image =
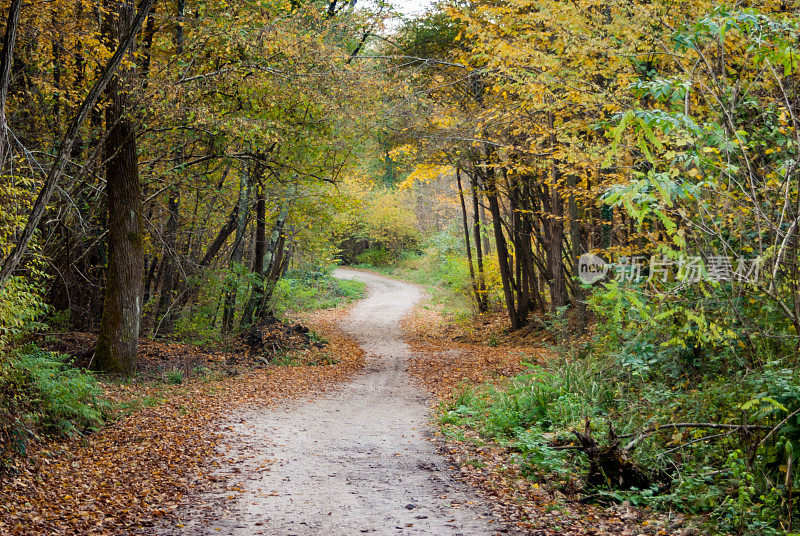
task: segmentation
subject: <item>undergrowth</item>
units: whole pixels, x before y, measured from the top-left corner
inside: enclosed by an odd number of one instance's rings
[[[307,266],[300,269],[289,270],[276,284],[270,303],[270,307],[278,318],[283,319],[300,312],[331,308],[343,303],[361,298],[365,293],[365,284],[357,281],[341,280],[331,277],[332,267]],[[249,298],[253,282],[246,270],[238,267],[232,270],[223,270],[210,276],[204,285],[196,306],[189,310],[177,320],[174,333],[177,338],[197,345],[214,344],[221,339],[221,314],[220,295],[227,289],[235,292],[236,310],[241,311]],[[241,327],[238,316],[232,324],[237,327]]]
[[[430,304],[438,308],[446,315],[456,321],[465,321],[472,317],[477,311],[465,250],[463,235],[460,227],[454,226],[434,234],[423,241],[419,250],[404,250],[393,256],[378,248],[369,249],[357,258],[358,267],[365,268],[424,287],[430,296]],[[495,308],[501,305],[502,292],[499,270],[495,256],[489,255],[485,260],[485,279],[489,301]]]
[[[92,431],[101,426],[106,415],[107,406],[100,398],[101,390],[92,374],[72,367],[67,356],[54,353],[29,345],[6,353],[0,364],[0,441],[3,455],[1,471],[11,467],[15,458],[26,453],[29,443],[44,437],[67,437]]]
[[[782,461],[784,452],[792,450],[800,434],[791,419],[781,424],[788,413],[775,408],[796,407],[800,392],[800,379],[791,371],[776,365],[759,373],[687,375],[676,378],[636,368],[606,353],[556,347],[559,357],[542,364],[529,365],[529,370],[498,385],[487,384],[467,387],[442,409],[440,418],[445,434],[457,438],[459,429],[472,428],[484,438],[510,448],[522,474],[535,481],[547,482],[567,494],[581,492],[602,502],[625,501],[664,510],[677,510],[702,517],[707,534],[732,534],[764,536],[790,533],[790,518],[797,515],[797,501],[791,489],[795,485]],[[655,476],[651,489],[616,489],[610,484],[590,489],[584,484],[588,466],[586,457],[577,447],[572,430],[584,431],[588,421],[594,438],[601,444],[609,444],[609,424],[623,446],[640,437],[628,453],[635,463]],[[711,429],[700,426],[641,433],[663,423],[707,423],[762,425],[765,430]],[[668,484],[657,482],[656,474],[667,477]],[[776,431],[766,439],[767,429],[777,425]]]
[[[331,269],[318,269],[293,270],[286,273],[284,277],[279,280],[273,295],[272,306],[278,316],[299,312],[332,308],[342,303],[362,298],[365,293],[366,284],[359,281],[337,279],[331,276]]]

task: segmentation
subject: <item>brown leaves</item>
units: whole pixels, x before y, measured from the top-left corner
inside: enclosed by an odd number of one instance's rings
[[[439,450],[458,467],[459,476],[481,491],[501,518],[518,527],[526,534],[541,536],[560,536],[611,535],[628,536],[680,534],[683,521],[681,517],[657,515],[652,512],[639,510],[625,504],[606,508],[581,503],[577,495],[569,497],[557,490],[558,484],[547,479],[537,482],[524,478],[513,453],[506,448],[485,439],[473,430],[462,427],[463,441],[439,437]],[[404,326],[415,355],[408,367],[416,378],[430,390],[437,400],[447,399],[457,393],[459,387],[488,381],[495,382],[524,371],[522,361],[543,360],[549,357],[549,351],[536,345],[536,332],[502,338],[498,348],[485,345],[494,322],[492,318],[479,320],[471,326],[456,327],[448,324],[434,311],[418,308]]]
[[[538,347],[511,347],[505,346],[489,347],[478,334],[486,334],[489,330],[482,324],[492,320],[482,320],[479,327],[472,326],[456,330],[447,326],[439,314],[431,310],[418,307],[404,322],[408,342],[413,348],[415,357],[410,361],[409,368],[413,375],[440,399],[448,398],[456,394],[459,386],[470,383],[475,384],[487,381],[497,381],[521,373],[524,369],[523,360],[530,362],[542,358],[546,351]]]
[[[347,378],[364,364],[359,347],[336,330],[334,323],[342,309],[311,314],[310,321],[332,341],[329,349],[311,348],[308,352],[334,352],[338,364],[324,366],[269,367],[232,376],[203,377],[180,385],[131,385],[107,383],[105,389],[115,401],[138,401],[141,408],[98,433],[66,442],[38,445],[30,453],[18,475],[0,482],[0,534],[43,535],[127,534],[137,532],[137,528],[154,524],[158,518],[170,515],[186,492],[208,485],[209,464],[221,436],[216,429],[220,414],[248,404],[268,404],[283,398],[307,395]],[[144,347],[144,361],[151,362],[161,358],[152,354],[155,347],[149,344]],[[188,347],[189,355],[199,357],[202,352]],[[162,348],[162,355],[172,355],[175,348]],[[224,356],[204,356],[204,360],[224,360]]]

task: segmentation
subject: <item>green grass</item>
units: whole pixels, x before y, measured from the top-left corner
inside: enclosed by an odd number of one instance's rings
[[[332,277],[329,270],[310,270],[300,272],[296,271],[288,272],[277,284],[272,301],[272,306],[279,317],[298,312],[332,308],[347,302],[362,298],[366,292],[366,284],[360,281],[340,280]]]
[[[419,249],[412,251],[400,251],[387,263],[382,257],[377,265],[366,262],[376,255],[368,255],[358,258],[366,263],[356,266],[423,286],[430,297],[427,306],[435,307],[451,320],[460,323],[470,320],[477,314],[477,306],[473,291],[469,268],[466,255],[463,232],[458,225],[430,235],[422,242]],[[499,310],[502,306],[502,288],[496,256],[489,252],[484,259],[484,277],[490,309]]]
[[[236,293],[235,303],[238,314],[233,324],[236,330],[241,326],[239,317],[249,299],[253,283],[253,277],[244,266],[237,266],[233,271],[221,271],[210,276],[205,280],[196,306],[185,312],[177,319],[173,335],[181,341],[200,346],[214,346],[219,344],[223,338],[220,333],[221,325],[220,317],[222,309],[220,299],[225,288]],[[366,287],[365,283],[354,281],[341,281],[331,276],[333,266],[328,267],[306,267],[288,271],[277,283],[271,299],[270,308],[280,318],[290,317],[297,313],[315,310],[332,308],[365,296]]]

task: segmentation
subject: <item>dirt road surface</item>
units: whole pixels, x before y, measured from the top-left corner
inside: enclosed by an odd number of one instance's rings
[[[383,535],[481,536],[499,533],[501,527],[481,501],[451,476],[445,460],[437,454],[428,422],[428,407],[419,388],[412,383],[405,369],[410,350],[401,338],[400,320],[422,296],[418,287],[366,272],[339,269],[335,277],[365,281],[369,296],[355,305],[340,326],[360,343],[368,355],[365,370],[352,381],[313,400],[296,401],[274,408],[257,408],[230,418],[226,456],[239,462],[235,465],[224,464],[218,478],[228,481],[228,489],[193,500],[191,506],[180,514],[182,527],[171,527],[170,534],[216,534],[286,536],[349,536],[362,534]]]

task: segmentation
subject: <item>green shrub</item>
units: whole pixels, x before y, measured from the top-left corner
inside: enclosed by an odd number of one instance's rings
[[[387,267],[392,261],[396,260],[396,256],[394,255],[382,245],[378,245],[369,248],[356,256],[356,262],[359,264],[378,267]]]
[[[196,305],[178,318],[175,324],[175,334],[180,338],[196,344],[204,344],[219,340],[220,319],[222,312],[221,298],[226,291],[235,293],[237,317],[234,321],[234,326],[239,327],[239,317],[250,295],[253,285],[257,283],[257,279],[244,265],[235,265],[232,270],[223,269],[204,277],[199,285],[201,289]],[[332,267],[305,266],[301,269],[290,270],[276,283],[269,307],[280,317],[299,312],[330,308],[336,306],[342,302],[357,299],[363,296],[365,291],[365,284],[357,281],[341,281],[331,276]]]
[[[583,474],[587,463],[583,453],[559,451],[552,446],[574,441],[570,431],[584,428],[586,418],[591,422],[594,439],[605,444],[610,423],[618,435],[636,437],[641,430],[667,423],[759,424],[778,428],[765,440],[766,430],[758,433],[698,428],[664,430],[647,436],[628,455],[642,467],[670,472],[672,485],[669,491],[600,489],[591,490],[596,497],[703,515],[708,521],[706,534],[777,535],[784,520],[797,515],[798,501],[790,492],[797,486],[797,476],[787,482],[787,460],[800,450],[800,419],[792,413],[800,406],[800,380],[794,370],[778,362],[757,373],[732,372],[694,376],[673,375],[673,362],[661,356],[633,364],[629,352],[607,354],[606,347],[598,354],[599,338],[607,336],[601,329],[593,342],[594,352],[560,349],[561,355],[499,385],[482,385],[465,390],[443,411],[441,419],[451,437],[456,435],[451,427],[468,426],[486,437],[511,448],[524,475],[534,478],[558,476],[558,481],[567,481],[567,474]],[[651,347],[653,354],[670,349]]]
[[[93,374],[70,367],[67,356],[55,354],[33,346],[29,346],[6,355],[0,366],[0,440],[5,462],[7,458],[16,454],[24,454],[29,440],[42,436],[69,436],[96,429],[102,424],[104,407],[98,399],[101,392]]]
[[[8,279],[3,286],[0,286],[0,350],[9,343],[25,333],[29,333],[43,327],[37,320],[48,309],[41,298],[39,288],[26,278],[14,276]]]

